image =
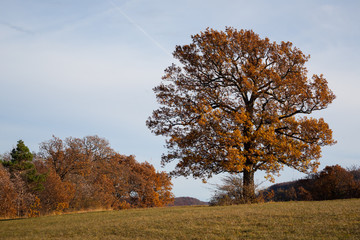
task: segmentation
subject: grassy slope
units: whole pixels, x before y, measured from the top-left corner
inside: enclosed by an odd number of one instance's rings
[[[313,202],[297,202],[275,203],[219,207],[181,207],[146,209],[138,209],[119,211],[95,212],[42,217],[29,219],[7,220],[0,221],[0,239],[130,239],[360,239],[360,199],[344,200]]]

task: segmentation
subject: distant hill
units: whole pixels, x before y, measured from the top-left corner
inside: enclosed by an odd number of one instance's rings
[[[286,190],[287,190],[291,188],[292,187],[296,187],[297,184],[299,184],[299,180],[295,181],[292,181],[280,183],[272,185],[266,189],[269,190],[274,190],[276,193],[279,189]]]
[[[176,197],[174,200],[174,204],[173,204],[169,206],[182,206],[199,205],[208,205],[208,202],[204,202],[199,200],[195,198],[189,197]]]

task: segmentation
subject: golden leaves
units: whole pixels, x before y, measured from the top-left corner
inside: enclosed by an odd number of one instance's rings
[[[303,115],[326,108],[335,98],[323,75],[315,75],[309,80],[305,64],[310,58],[290,42],[273,43],[267,38],[263,39],[251,30],[238,30],[228,27],[223,31],[217,31],[209,28],[192,37],[192,43],[182,46],[177,46],[173,56],[181,62],[181,66],[173,65],[166,69],[162,84],[154,89],[158,100],[162,107],[154,112],[147,122],[148,127],[157,134],[170,137],[167,146],[169,153],[163,156],[163,163],[179,160],[174,174],[199,177],[203,177],[222,172],[235,173],[245,171],[265,170],[269,173],[276,173],[285,165],[304,171],[317,167],[322,146],[335,144],[331,130],[324,120],[303,117]]]

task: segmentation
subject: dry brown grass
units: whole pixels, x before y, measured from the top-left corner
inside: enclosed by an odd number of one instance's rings
[[[360,198],[350,200],[344,200],[313,202],[296,202],[274,203],[218,207],[203,206],[199,207],[180,207],[145,209],[137,209],[118,211],[91,212],[15,220],[0,220],[0,239],[7,239],[360,239]]]

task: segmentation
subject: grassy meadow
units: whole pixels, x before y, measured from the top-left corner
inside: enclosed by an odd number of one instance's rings
[[[311,202],[289,202],[217,207],[199,206],[144,209],[136,209],[117,211],[92,212],[49,216],[25,219],[0,220],[0,239],[136,239],[360,239],[360,199],[352,199],[350,200],[342,200]]]

